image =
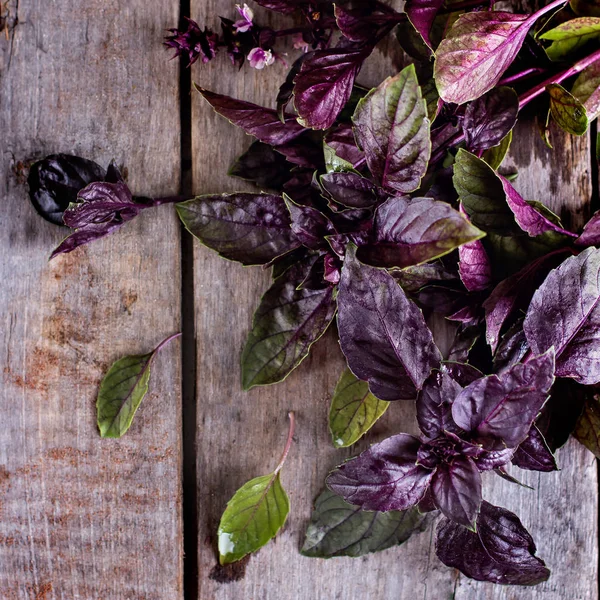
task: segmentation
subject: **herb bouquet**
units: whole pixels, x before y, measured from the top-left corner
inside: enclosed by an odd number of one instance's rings
[[[219,34],[188,20],[185,29],[172,29],[165,43],[189,64],[210,61],[224,51],[235,65],[263,69],[284,58],[279,45],[287,37],[300,52],[270,109],[197,87],[215,111],[256,139],[229,172],[258,185],[256,192],[177,198],[134,197],[114,164],[107,169],[80,157],[54,155],[32,166],[29,179],[32,202],[44,217],[74,229],[52,254],[59,255],[114,231],[147,207],[173,202],[184,225],[196,238],[228,260],[272,268],[273,283],[261,299],[242,357],[242,388],[278,383],[297,367],[334,320],[348,365],[333,394],[329,425],[335,447],[352,446],[394,402],[415,402],[420,436],[398,433],[341,465],[327,477],[327,490],[319,496],[302,552],[308,556],[358,555],[396,545],[426,527],[438,514],[436,552],[441,561],[475,579],[504,584],[534,585],[550,576],[531,537],[516,515],[483,499],[481,473],[491,471],[518,484],[505,466],[546,472],[558,469],[553,453],[572,434],[600,457],[596,387],[600,378],[600,214],[593,215],[582,231],[571,231],[542,203],[523,199],[512,185],[515,175],[502,168],[516,122],[526,110],[538,115],[544,140],[551,145],[549,121],[574,135],[585,135],[600,112],[600,7],[587,0],[556,0],[532,14],[505,13],[480,0],[408,0],[402,13],[379,1],[256,0],[261,7],[295,17],[296,26],[281,30],[260,26],[248,5],[237,6],[237,19],[223,18]],[[248,481],[230,500],[218,528],[221,563],[235,562],[268,542],[285,522],[290,506],[278,475],[292,443],[294,418],[291,413],[288,444],[274,473]],[[156,351],[116,361],[102,384],[97,402],[100,434],[116,438],[126,431],[147,389],[152,359]],[[363,63],[379,42],[391,35],[413,62],[369,91],[355,82]],[[454,323],[454,342],[443,356],[424,317],[434,311]]]

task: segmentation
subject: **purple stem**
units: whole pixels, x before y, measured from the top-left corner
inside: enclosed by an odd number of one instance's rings
[[[510,76],[508,76],[500,80],[498,84],[500,86],[515,82],[524,79],[528,78],[535,75],[540,74],[547,70],[543,68],[530,68]]]

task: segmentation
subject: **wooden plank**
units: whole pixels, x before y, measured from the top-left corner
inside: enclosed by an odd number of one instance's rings
[[[0,409],[0,596],[4,599],[86,599],[175,600],[182,597],[181,446],[180,365],[177,341],[154,362],[151,389],[123,440],[100,439],[95,422],[95,399],[99,382],[110,363],[124,354],[145,352],[180,327],[179,225],[171,207],[152,210],[113,236],[48,263],[49,252],[67,232],[42,220],[30,205],[25,186],[19,181],[20,161],[54,152],[75,152],[106,165],[112,158],[128,167],[130,185],[137,194],[176,194],[180,185],[178,71],[176,63],[168,64],[160,40],[164,28],[178,19],[178,3],[117,2],[113,0],[9,1],[10,23],[19,22],[0,42],[0,105],[2,209],[0,216],[1,278]]]

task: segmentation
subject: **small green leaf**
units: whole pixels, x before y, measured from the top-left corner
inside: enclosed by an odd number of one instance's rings
[[[572,93],[584,106],[587,112],[588,120],[592,121],[600,116],[600,61],[597,61],[582,71],[573,84]]]
[[[540,39],[552,41],[552,43],[546,50],[549,58],[554,61],[562,60],[568,55],[577,51],[588,42],[600,37],[600,18],[596,17],[582,17],[569,20],[550,30],[539,36]]]
[[[225,565],[239,560],[248,554],[257,550],[263,546],[276,535],[285,522],[290,508],[288,497],[280,482],[279,473],[273,473],[268,475],[255,478],[243,485],[230,500],[220,522],[218,530],[218,546],[221,564]]]
[[[295,421],[294,415],[291,411],[288,416],[290,421],[286,445],[279,463],[273,473],[255,478],[244,484],[229,501],[220,521],[218,529],[218,544],[220,565],[225,565],[239,560],[248,554],[254,552],[263,546],[276,535],[286,521],[290,507],[288,496],[281,484],[279,473],[284,464],[290,449],[293,438]]]
[[[327,173],[348,172],[356,172],[352,164],[344,159],[338,156],[333,148],[324,141],[323,143],[323,147],[325,163]]]
[[[131,425],[134,416],[140,404],[148,390],[151,363],[156,354],[171,340],[181,335],[179,333],[169,337],[162,342],[149,354],[126,356],[116,361],[111,367],[102,381],[100,387],[97,400],[97,422],[101,437],[106,438],[119,438],[124,435]]]
[[[550,96],[550,112],[555,122],[563,129],[569,133],[580,136],[585,134],[588,128],[589,124],[585,107],[581,102],[564,88],[557,84],[550,84],[546,88]]]
[[[424,531],[431,519],[414,508],[403,511],[378,512],[364,511],[357,507],[349,504],[329,490],[325,490],[317,499],[310,523],[307,529],[305,542],[301,551],[304,556],[322,558],[330,558],[340,556],[348,556],[355,557],[384,550],[391,547],[400,545],[416,533]]]
[[[368,383],[357,379],[350,370],[346,369],[342,374],[336,386],[332,400],[329,416],[329,426],[334,446],[338,448],[350,446],[366,433],[385,412],[389,406],[389,402],[377,399],[369,390]]]
[[[600,400],[598,394],[586,399],[583,411],[577,423],[573,436],[588,449],[598,458],[600,458]]]
[[[490,165],[491,168],[496,171],[501,165],[510,147],[512,140],[512,129],[502,140],[498,145],[485,150],[482,156],[483,160]]]

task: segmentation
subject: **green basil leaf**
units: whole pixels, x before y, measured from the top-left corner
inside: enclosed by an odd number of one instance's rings
[[[568,55],[578,50],[588,42],[600,37],[600,17],[582,17],[569,20],[550,30],[539,36],[540,39],[552,41],[552,43],[546,50],[550,59],[554,61],[562,60]]]
[[[592,121],[600,116],[600,61],[597,61],[582,71],[573,84],[572,93],[584,106],[587,112],[588,120]]]
[[[307,529],[305,542],[301,551],[304,556],[323,558],[330,558],[338,556],[348,556],[355,557],[383,550],[401,544],[410,538],[412,534],[424,531],[430,521],[430,516],[421,514],[416,507],[403,511],[376,512],[363,510],[347,503],[340,497],[326,489],[317,499],[310,523]]]
[[[274,281],[272,285],[264,295],[254,316],[252,329],[249,334],[241,357],[243,390],[247,390],[257,385],[267,385],[283,380],[307,356],[311,346],[325,331],[335,315],[336,307],[334,294],[335,288],[329,284],[318,289],[297,288],[305,280],[314,260],[306,260],[293,265]]]
[[[336,386],[331,404],[329,416],[329,426],[334,446],[338,448],[350,446],[366,433],[385,412],[389,406],[389,402],[377,399],[369,390],[368,383],[357,378],[350,370],[346,369],[342,374]]]
[[[502,140],[498,145],[485,150],[482,156],[483,160],[495,171],[500,167],[509,150],[512,140],[513,131],[511,130]]]
[[[582,414],[580,416],[573,434],[574,437],[594,454],[598,458],[600,458],[600,400],[598,394],[586,399]]]
[[[336,154],[335,149],[324,141],[323,145],[326,173],[351,172],[357,173],[352,164],[348,161],[342,158]]]
[[[563,87],[557,84],[552,84],[545,87],[550,96],[550,112],[555,122],[563,129],[569,133],[580,136],[585,134],[588,128],[589,124],[586,110],[583,104]]]
[[[101,383],[97,400],[97,422],[101,437],[106,438],[119,438],[124,435],[131,425],[134,416],[148,390],[151,363],[158,352],[171,340],[181,335],[179,333],[169,337],[162,342],[151,352],[147,354],[126,356],[116,361],[110,368]]]
[[[225,565],[239,560],[248,554],[258,550],[274,537],[285,522],[290,508],[289,499],[281,484],[279,473],[275,473],[255,478],[243,485],[234,495],[228,503],[220,522],[218,530],[218,546],[221,564]]]

